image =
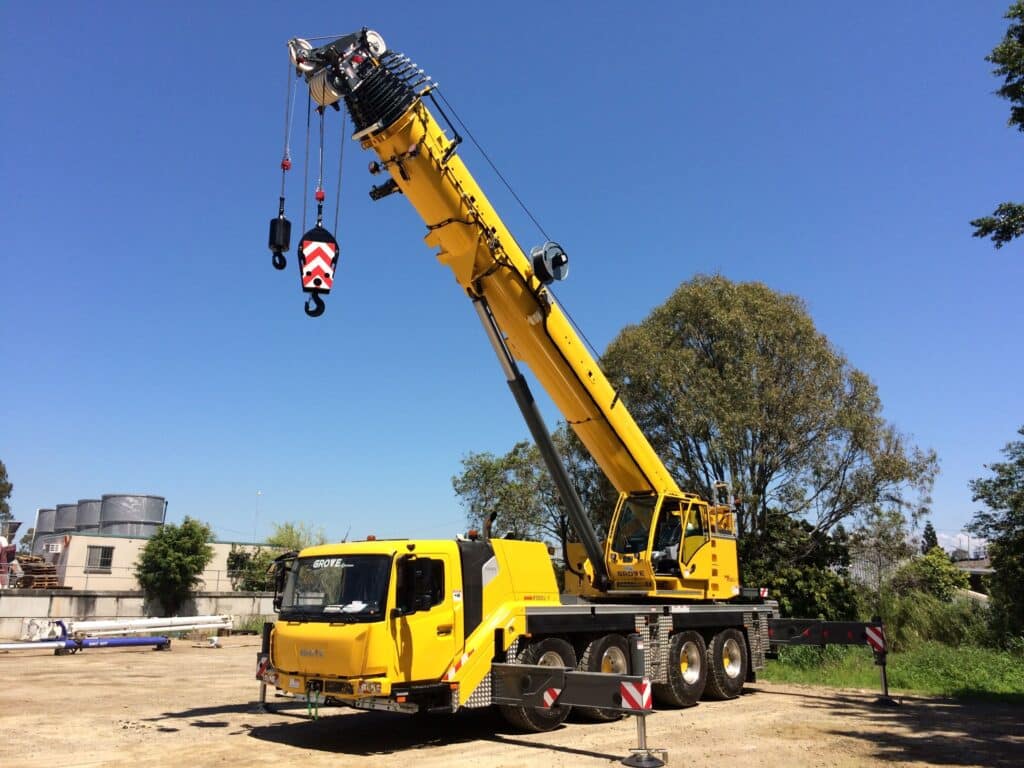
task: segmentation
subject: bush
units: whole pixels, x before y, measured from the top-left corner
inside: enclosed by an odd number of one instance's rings
[[[880,614],[883,621],[890,650],[901,651],[909,649],[921,643],[931,641],[944,643],[952,646],[985,644],[989,639],[987,607],[966,598],[942,601],[930,594],[913,591],[900,595],[886,589],[881,596]]]
[[[908,562],[899,568],[891,579],[890,586],[898,594],[906,594],[915,592],[924,593],[943,601],[951,600],[959,589],[966,589],[969,585],[969,578],[966,573],[952,564],[944,551],[938,547],[934,547],[926,553]]]

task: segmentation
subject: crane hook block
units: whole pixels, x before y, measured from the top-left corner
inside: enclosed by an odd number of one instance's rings
[[[334,273],[339,256],[339,246],[333,235],[325,229],[318,225],[304,234],[300,240],[298,257],[303,290],[313,294],[313,301],[321,307],[320,294],[329,293],[333,286]]]
[[[271,219],[269,231],[268,246],[273,254],[272,261],[275,268],[282,271],[286,265],[286,259],[284,255],[290,248],[291,223],[281,212],[279,216]]]

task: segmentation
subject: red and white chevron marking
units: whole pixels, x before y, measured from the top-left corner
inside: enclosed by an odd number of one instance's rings
[[[886,644],[883,627],[868,626],[865,630],[867,643],[871,646],[873,650],[880,653],[886,651]]]
[[[623,708],[633,710],[648,710],[652,709],[652,702],[651,685],[650,681],[645,678],[639,683],[622,682],[620,685],[620,692]]]
[[[547,688],[543,694],[543,706],[546,708],[550,708],[554,705],[561,693],[561,689],[555,688]]]
[[[473,652],[472,649],[468,654],[464,654],[458,659],[455,662],[446,674],[444,679],[447,681],[452,681],[455,677],[457,673],[468,661]]]
[[[325,242],[308,240],[302,242],[303,263],[302,268],[302,283],[304,289],[325,292],[330,291],[333,285],[334,266],[337,255],[337,245]]]

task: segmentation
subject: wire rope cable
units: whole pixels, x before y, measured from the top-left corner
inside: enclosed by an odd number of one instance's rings
[[[489,165],[522,209],[531,220],[546,240],[551,240],[544,228],[519,196],[475,137],[439,88],[434,90],[451,112],[454,117]]]
[[[307,115],[306,128],[304,166],[303,195],[303,213],[302,217],[303,227],[303,232],[306,232],[307,218],[308,186],[309,164],[309,148],[311,128],[311,108],[312,96],[310,92],[307,97]]]
[[[292,71],[293,66],[289,58],[286,92],[286,103],[284,133],[284,146],[281,164],[282,170],[281,190],[280,195],[283,199],[285,192],[285,185],[286,171],[291,167],[290,145],[291,131],[294,109],[294,103],[296,90],[294,86],[295,78]]]

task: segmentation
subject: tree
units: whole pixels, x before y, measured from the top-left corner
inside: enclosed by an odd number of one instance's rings
[[[806,521],[798,520],[779,510],[770,509],[767,517],[768,533],[761,545],[755,546],[748,540],[740,539],[740,555],[743,583],[749,586],[768,587],[770,597],[778,598],[783,615],[790,616],[817,617],[827,620],[854,619],[857,612],[857,591],[848,577],[850,562],[849,539],[842,525],[837,525],[830,534],[816,530]]]
[[[309,523],[288,521],[281,524],[273,523],[273,532],[266,540],[267,546],[277,548],[283,551],[299,551],[307,547],[326,543],[327,539],[322,528],[316,528]]]
[[[174,617],[202,582],[200,575],[213,557],[213,549],[209,543],[213,538],[213,532],[208,525],[186,516],[181,525],[164,524],[142,549],[135,570],[137,579],[148,600],[159,604],[166,615]]]
[[[800,298],[777,293],[760,283],[734,283],[721,276],[700,276],[682,285],[641,324],[625,328],[611,344],[603,360],[610,377],[659,454],[684,487],[710,498],[713,482],[722,478],[746,504],[739,518],[741,534],[758,547],[769,537],[769,510],[782,510],[794,519],[808,519],[814,533],[828,532],[842,520],[882,505],[915,515],[923,513],[937,466],[935,454],[914,447],[881,417],[881,405],[875,386],[864,373],[852,367],[815,328]],[[807,551],[794,553],[795,558],[808,558],[820,539],[808,536]]]
[[[3,461],[0,461],[0,524],[11,520],[13,516],[10,509],[9,500],[13,491],[13,485],[8,478],[6,467]]]
[[[954,597],[958,589],[967,589],[969,585],[969,576],[951,562],[948,555],[937,545],[926,553],[907,562],[898,569],[891,579],[891,586],[898,595],[906,595],[912,592],[922,592],[933,596],[942,601],[949,601]]]
[[[912,555],[913,549],[908,543],[908,533],[904,517],[898,508],[873,507],[858,517],[850,542],[851,557],[855,564],[856,578],[870,589],[866,597],[873,613],[877,613],[882,603],[882,595],[884,587],[898,567]]]
[[[494,518],[494,533],[518,539],[538,539],[542,537],[543,517],[543,495],[536,448],[525,440],[515,444],[508,453],[500,457],[488,452],[467,454],[462,460],[462,472],[452,478],[453,489],[460,498],[471,526],[482,528],[488,519]]]
[[[297,552],[307,547],[326,543],[326,537],[322,528],[314,528],[310,523],[290,522],[272,524],[274,531],[267,539],[266,546],[258,546],[253,550],[233,545],[227,557],[227,568],[233,589],[244,591],[265,591],[271,588],[271,578],[270,570],[276,558],[286,552]]]
[[[19,541],[18,555],[30,555],[35,532],[33,527],[29,527]]]
[[[937,534],[931,521],[928,521],[925,526],[922,537],[921,548],[922,554],[926,554],[933,549],[939,546]]]
[[[462,472],[452,478],[453,488],[465,508],[469,526],[479,528],[494,514],[494,535],[508,535],[514,538],[543,540],[559,544],[562,558],[566,561],[566,544],[579,538],[573,531],[566,508],[538,448],[533,443],[522,441],[501,457],[488,452],[467,454],[462,460]],[[585,511],[598,531],[607,530],[617,495],[575,434],[562,423],[552,435],[552,440]]]
[[[1019,440],[1004,446],[1003,453],[1007,461],[986,465],[992,476],[971,480],[970,487],[975,501],[981,501],[987,508],[976,513],[969,527],[972,532],[988,539],[988,552],[994,573],[989,578],[993,631],[1003,639],[1024,635],[1024,440]],[[1024,425],[1017,432],[1024,438]]]
[[[995,93],[1012,103],[1008,123],[1024,133],[1024,0],[1018,0],[1010,6],[1004,17],[1011,21],[1003,39],[985,59],[996,66],[992,74],[1003,78],[1003,84]],[[1024,234],[1024,204],[1005,202],[997,206],[992,216],[982,217],[969,222],[975,228],[974,237],[991,237],[996,249]]]

